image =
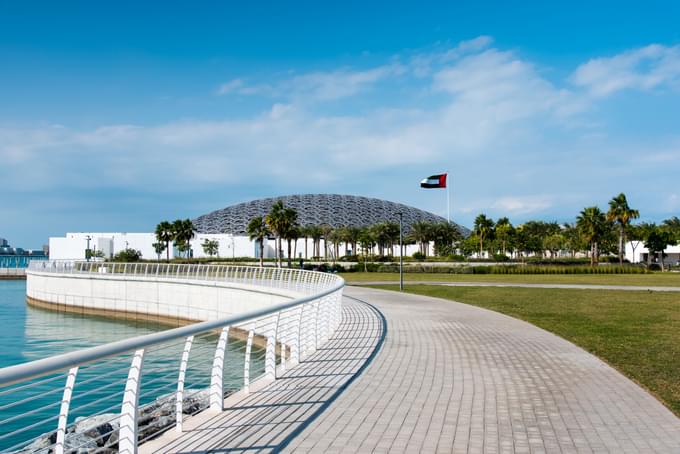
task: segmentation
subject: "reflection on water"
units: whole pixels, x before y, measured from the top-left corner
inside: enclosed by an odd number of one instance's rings
[[[6,346],[0,352],[0,368],[67,352],[167,329],[166,325],[148,321],[109,320],[103,317],[88,316],[53,311],[27,306],[25,300],[26,281],[0,281],[0,345]],[[39,387],[0,395],[0,422],[13,417],[18,419],[0,425],[0,451],[56,428],[56,418],[65,376],[56,380]],[[131,355],[127,354],[83,366],[78,374],[69,423],[76,417],[102,413],[115,413],[119,411]],[[169,344],[150,347],[145,354],[140,403],[149,403],[159,396],[171,394],[176,388],[177,373],[184,340],[180,339]],[[217,339],[216,333],[206,333],[195,338],[187,372],[186,387],[193,390],[206,389],[209,385],[212,360]],[[237,389],[242,386],[245,344],[238,340],[230,339],[225,358],[225,389]],[[251,360],[251,378],[264,372],[264,350],[253,345]],[[10,408],[5,406],[36,394],[40,395],[39,399],[31,400],[29,404]],[[25,431],[11,436],[5,436],[11,432],[26,429]],[[28,415],[33,410],[44,406],[44,410]]]
[[[0,345],[8,347],[0,350],[0,367],[21,363],[79,349],[166,329],[168,327],[155,322],[110,320],[100,317],[94,317],[58,312],[26,306],[26,281],[0,281],[0,327]]]

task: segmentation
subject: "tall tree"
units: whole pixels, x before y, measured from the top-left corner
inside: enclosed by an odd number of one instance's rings
[[[310,230],[309,226],[300,226],[298,229],[299,237],[303,239],[304,241],[304,257],[306,261],[308,258],[308,241],[310,234]]]
[[[160,263],[160,258],[162,253],[166,248],[166,244],[161,241],[157,241],[152,244],[153,248],[157,255],[157,259]]]
[[[361,228],[352,226],[346,228],[346,240],[352,247],[352,253],[354,256],[358,256],[357,248],[357,244],[359,240],[359,237],[361,233]]]
[[[410,239],[418,244],[420,253],[426,256],[428,255],[429,243],[432,239],[432,235],[433,225],[431,222],[423,221],[417,221],[411,224],[411,230],[409,234]]]
[[[592,206],[583,209],[577,219],[577,226],[584,240],[590,245],[591,253],[591,266],[595,266],[599,260],[599,255],[598,244],[605,236],[609,227],[607,221],[605,214],[596,206]]]
[[[496,239],[500,242],[501,249],[501,253],[506,256],[507,253],[507,247],[511,240],[514,233],[514,228],[510,221],[507,217],[502,217],[496,222],[495,231],[495,235]]]
[[[299,234],[297,230],[298,225],[297,220],[297,210],[288,207],[283,210],[282,236],[287,242],[287,257],[288,267],[290,268],[292,264],[292,255],[291,246],[293,240],[297,241]]]
[[[175,232],[173,226],[174,225],[167,221],[161,221],[157,226],[155,232],[156,238],[159,243],[164,243],[168,262],[170,258],[169,256],[170,250],[169,246],[170,242],[174,241],[175,237]]]
[[[619,263],[623,265],[623,259],[625,251],[625,244],[626,232],[631,220],[639,218],[639,211],[631,208],[628,203],[624,193],[620,193],[609,201],[609,209],[607,213],[607,221],[614,222],[618,225],[619,233],[619,244],[618,249]]]
[[[323,236],[323,231],[321,227],[317,225],[312,225],[307,227],[309,236],[313,239],[313,248],[312,257],[320,257],[321,253],[320,252],[320,243]]]
[[[328,259],[328,253],[330,241],[329,237],[330,237],[332,230],[333,232],[333,227],[327,224],[323,224],[319,226],[324,242],[324,259]],[[319,254],[320,256],[320,252],[319,250]]]
[[[282,267],[282,238],[286,227],[285,212],[283,201],[279,200],[274,203],[269,212],[265,217],[265,221],[271,232],[275,235],[276,253],[277,264],[279,268]]]
[[[492,234],[493,230],[494,224],[493,220],[489,218],[483,213],[478,215],[475,219],[474,224],[474,232],[479,240],[479,250],[480,258],[482,257],[484,248],[484,240],[488,238]]]
[[[456,226],[448,222],[434,223],[431,230],[432,239],[434,242],[434,251],[437,256],[444,256],[452,254],[454,252],[453,243],[461,239],[460,233]]]
[[[180,251],[185,252],[188,259],[191,253],[191,245],[190,241],[195,237],[195,227],[190,219],[180,220],[182,219],[178,219],[173,222],[172,227],[174,234],[174,241]]]
[[[677,240],[674,237],[672,232],[668,228],[662,227],[657,227],[649,232],[648,236],[645,242],[645,246],[648,250],[650,256],[655,253],[658,253],[659,262],[662,272],[664,269],[664,263],[663,258],[665,249],[669,245],[673,245],[677,244]]]
[[[264,243],[271,233],[263,217],[259,216],[250,220],[246,231],[251,241],[257,241],[259,244],[260,267],[264,267]]]

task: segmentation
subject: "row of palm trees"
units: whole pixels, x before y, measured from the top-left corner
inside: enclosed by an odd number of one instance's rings
[[[299,225],[296,210],[285,207],[282,201],[277,201],[266,215],[252,218],[247,227],[247,233],[250,239],[257,242],[259,246],[260,265],[263,266],[265,241],[272,236],[275,238],[276,259],[279,267],[282,263],[283,250],[282,243],[287,242],[288,267],[291,265],[291,258],[297,255],[297,240],[304,239],[304,259],[310,256],[308,247],[311,238],[311,257],[341,257],[341,246],[344,245],[344,255],[356,255],[359,250],[366,256],[370,255],[376,247],[380,256],[395,255],[395,246],[399,244],[399,224],[395,222],[383,222],[364,227],[344,226],[334,228],[327,224],[303,226]],[[450,250],[456,241],[462,238],[461,232],[452,224],[423,222],[412,223],[410,234],[403,238],[406,243],[419,243],[421,251],[426,255],[431,241],[435,242],[435,250],[439,252]],[[323,239],[323,255],[320,247]]]
[[[640,217],[639,210],[631,208],[624,193],[610,199],[606,213],[596,206],[585,207],[578,215],[575,223],[561,225],[555,222],[530,221],[518,226],[513,226],[507,218],[501,218],[495,222],[484,214],[478,215],[475,220],[472,235],[458,245],[464,253],[471,253],[475,249],[481,255],[485,252],[504,255],[508,252],[520,256],[525,253],[543,254],[547,252],[553,257],[560,251],[569,250],[574,257],[577,252],[586,252],[591,261],[591,265],[597,264],[602,253],[616,253],[620,264],[624,262],[625,244],[630,240],[634,250],[642,241],[650,251],[649,260],[653,253],[659,253],[661,258],[666,247],[680,240],[680,221],[676,218],[667,220],[658,226],[650,223],[632,224],[632,221]]]
[[[156,254],[160,257],[164,250],[168,261],[170,258],[170,243],[173,243],[180,253],[185,253],[188,258],[191,254],[191,249],[190,242],[195,236],[196,229],[190,219],[178,219],[173,222],[165,221],[160,222],[156,227],[155,234],[157,242],[153,244]]]

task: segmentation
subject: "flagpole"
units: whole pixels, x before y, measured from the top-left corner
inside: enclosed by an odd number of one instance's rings
[[[450,194],[449,190],[450,182],[448,177],[449,175],[448,170],[447,173],[447,182],[446,186],[447,192],[447,220],[449,224],[451,222],[450,217]]]

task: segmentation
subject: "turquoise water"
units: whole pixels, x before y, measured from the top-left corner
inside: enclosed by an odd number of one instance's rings
[[[0,368],[131,337],[147,334],[169,328],[164,325],[143,321],[114,321],[99,317],[82,316],[29,307],[25,302],[26,281],[0,281],[0,346]],[[34,387],[8,392],[0,387],[0,452],[56,428],[59,405],[62,397],[65,374],[57,374],[52,381]],[[76,417],[102,413],[115,413],[119,411],[131,356],[124,355],[80,368],[72,402],[69,423]],[[176,388],[177,370],[184,342],[179,341],[170,344],[151,348],[146,351],[140,403],[148,403],[160,396],[171,394]],[[192,349],[186,381],[186,390],[201,390],[209,386],[211,364],[217,337],[210,333],[196,338]],[[236,389],[242,386],[244,343],[230,339],[225,360],[225,389]],[[264,370],[263,351],[253,346],[251,361],[251,376],[258,376]],[[11,406],[17,401],[29,399],[25,404]],[[12,435],[17,430],[23,431]]]

